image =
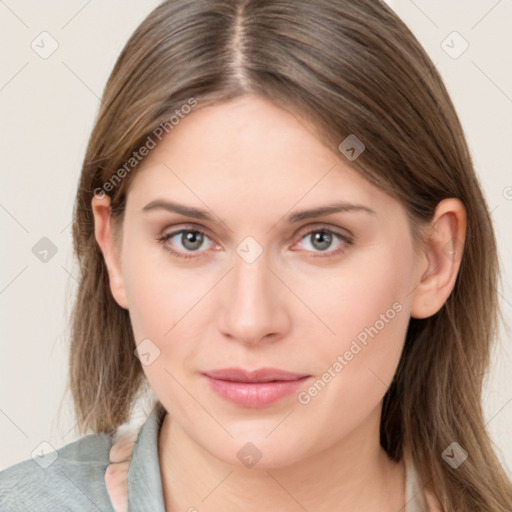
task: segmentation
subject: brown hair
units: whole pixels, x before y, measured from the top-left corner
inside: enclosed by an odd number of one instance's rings
[[[494,452],[482,417],[481,392],[492,343],[496,337],[499,314],[496,292],[498,269],[496,244],[488,208],[480,188],[457,114],[436,68],[409,29],[384,2],[376,0],[175,0],[162,3],[143,21],[126,44],[105,87],[102,103],[85,155],[74,211],[73,238],[81,273],[72,319],[70,359],[70,385],[80,432],[112,432],[127,419],[138,390],[145,379],[139,360],[134,356],[135,343],[128,313],[116,303],[109,289],[106,267],[94,234],[91,200],[97,189],[110,196],[114,219],[121,226],[127,192],[137,169],[125,165],[159,125],[172,129],[169,119],[182,106],[195,101],[199,108],[250,93],[265,97],[308,123],[325,145],[337,153],[340,142],[353,133],[365,144],[366,150],[349,165],[405,206],[416,241],[442,198],[459,197],[467,211],[467,230],[463,257],[454,290],[439,312],[426,319],[411,319],[399,367],[384,400],[381,423],[381,444],[392,459],[411,457],[424,487],[432,489],[445,511],[512,511],[512,488]],[[469,453],[469,458],[454,470],[441,457],[442,452],[455,440]],[[126,170],[113,186],[105,186],[122,167]]]

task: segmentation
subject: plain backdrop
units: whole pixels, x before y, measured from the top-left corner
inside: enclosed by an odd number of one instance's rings
[[[77,283],[70,228],[73,203],[82,160],[104,85],[121,50],[133,30],[159,2],[152,0],[65,0],[28,1],[2,0],[0,4],[0,228],[1,232],[0,297],[1,330],[0,339],[0,470],[30,456],[44,440],[57,448],[77,438],[69,393],[65,395],[70,305]],[[512,30],[512,1],[482,0],[464,1],[390,0],[390,4],[418,38],[441,73],[461,119],[478,174],[491,209],[498,240],[503,272],[500,300],[506,319],[512,318],[512,239],[510,225],[512,217],[512,168],[509,155],[512,144]],[[512,334],[503,326],[499,348],[494,355],[484,403],[487,423],[501,459],[512,476],[512,385]]]

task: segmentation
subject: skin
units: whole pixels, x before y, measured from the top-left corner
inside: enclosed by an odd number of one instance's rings
[[[382,400],[398,365],[410,317],[425,318],[437,313],[452,291],[461,259],[447,257],[445,246],[451,239],[464,240],[466,218],[463,205],[453,197],[440,202],[419,251],[415,252],[404,207],[351,169],[348,160],[326,148],[297,118],[262,98],[248,96],[192,112],[144,159],[130,188],[119,246],[115,245],[108,196],[92,198],[96,238],[108,267],[111,291],[118,304],[129,311],[137,345],[148,337],[161,354],[143,370],[167,412],[159,436],[159,454],[166,510],[231,511],[239,510],[328,511],[337,510],[396,511],[405,505],[404,463],[393,463],[378,444]],[[210,390],[200,372],[227,367],[272,367],[313,375],[300,390],[306,391],[349,349],[356,336],[377,321],[395,302],[402,307],[307,405],[299,402],[295,392],[265,409],[248,409],[225,401]],[[375,212],[345,211],[287,225],[285,217],[294,212],[340,201],[366,206]],[[215,222],[194,219],[164,210],[141,211],[144,206],[158,198],[210,211]],[[180,229],[202,229],[207,236],[196,251],[179,234],[161,244],[157,238]],[[237,246],[250,235],[264,251],[250,264],[236,253]],[[255,466],[248,468],[237,457],[238,451],[249,441],[263,454]],[[324,251],[313,235],[325,226],[353,239],[351,246],[335,235]],[[188,260],[175,257],[165,247],[194,256]]]

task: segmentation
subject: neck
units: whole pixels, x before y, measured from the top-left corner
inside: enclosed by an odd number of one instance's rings
[[[248,512],[259,511],[263,509],[288,511],[313,510],[317,512],[363,510],[368,512],[405,510],[405,473],[403,464],[390,460],[379,444],[379,414],[338,443],[325,450],[308,456],[292,464],[268,468],[236,466],[220,460],[194,441],[167,413],[160,431],[158,448],[166,512],[189,511],[235,512],[242,509]]]

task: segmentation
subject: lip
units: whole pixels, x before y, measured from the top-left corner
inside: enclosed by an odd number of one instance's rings
[[[224,399],[239,406],[251,408],[263,408],[271,405],[297,390],[312,375],[291,372],[274,368],[261,368],[253,370],[247,370],[239,368],[226,368],[224,369],[213,370],[203,373],[212,391]]]

